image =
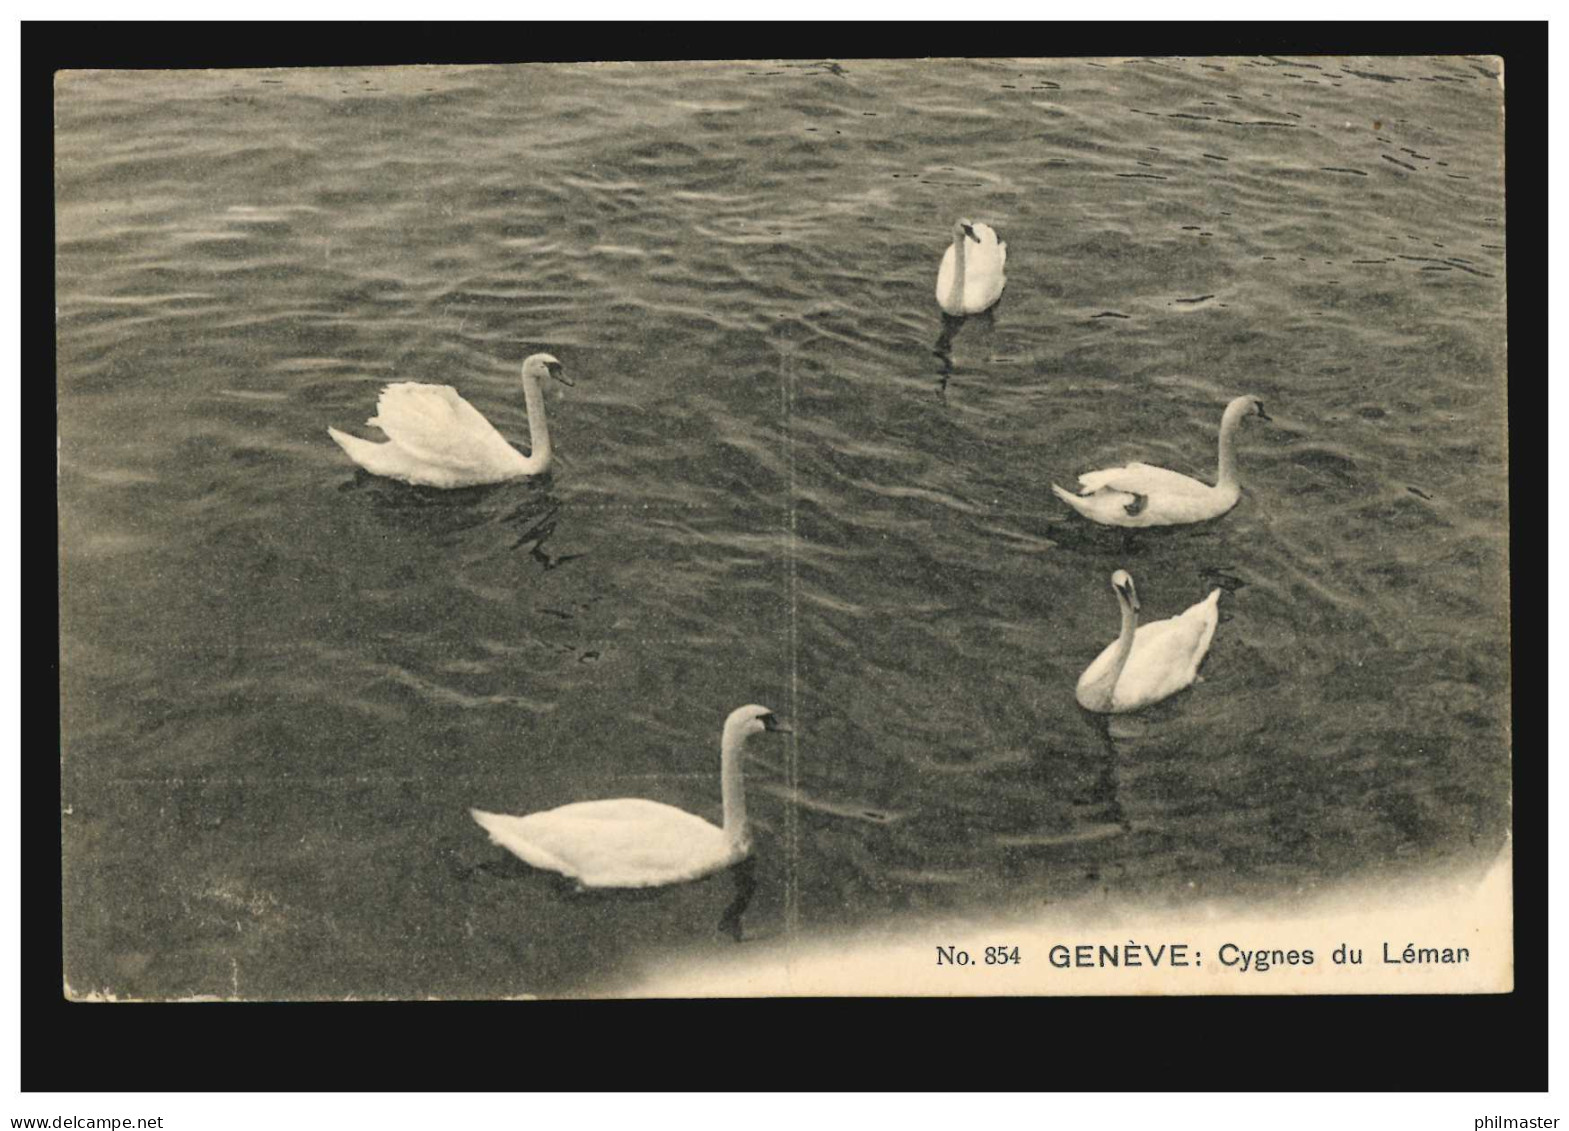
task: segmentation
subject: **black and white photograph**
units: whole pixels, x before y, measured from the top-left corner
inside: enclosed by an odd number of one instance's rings
[[[63,994],[73,1003],[870,996],[1479,994],[1514,988],[1505,60],[1491,54],[1003,57],[1009,41],[985,36],[970,57],[60,70],[53,82]]]

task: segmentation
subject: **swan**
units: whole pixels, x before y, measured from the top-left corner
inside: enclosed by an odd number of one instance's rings
[[[1124,466],[1085,473],[1078,478],[1082,493],[1075,495],[1053,483],[1051,491],[1081,515],[1101,524],[1128,527],[1160,526],[1203,522],[1223,515],[1236,505],[1242,491],[1235,471],[1234,436],[1243,419],[1251,414],[1270,422],[1260,398],[1246,394],[1229,402],[1220,426],[1218,477],[1213,487],[1197,479],[1162,468],[1136,462]]]
[[[749,735],[762,732],[791,733],[767,707],[748,704],[733,711],[724,724],[721,747],[722,828],[674,806],[644,799],[629,798],[579,802],[522,817],[499,815],[471,808],[471,815],[496,843],[534,867],[557,872],[577,881],[581,888],[636,888],[661,886],[699,879],[738,863],[751,852],[741,766],[744,742]]]
[[[1121,606],[1122,625],[1119,637],[1105,648],[1080,677],[1076,689],[1077,701],[1087,710],[1103,713],[1122,713],[1148,706],[1183,690],[1199,679],[1197,672],[1210,647],[1218,620],[1219,588],[1178,616],[1136,627],[1140,605],[1132,579],[1126,571],[1118,569],[1110,580]]]
[[[531,451],[526,458],[452,387],[408,382],[393,383],[384,388],[377,403],[377,414],[366,422],[388,435],[387,443],[373,443],[328,427],[328,433],[357,465],[372,473],[420,486],[455,488],[494,483],[545,472],[551,464],[551,449],[540,382],[546,375],[571,386],[558,359],[544,353],[529,356],[522,365],[522,381],[530,431]]]
[[[997,303],[1007,282],[1004,273],[1007,246],[988,225],[961,219],[954,224],[952,243],[943,256],[939,270],[936,289],[936,298],[944,313],[956,317],[980,314]],[[975,242],[973,248],[967,247],[967,240]]]

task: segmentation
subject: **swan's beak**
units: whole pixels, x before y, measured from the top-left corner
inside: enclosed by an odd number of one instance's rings
[[[785,734],[794,734],[792,728],[779,720],[776,716],[769,714],[760,717],[766,731]]]
[[[1257,414],[1261,420],[1268,422],[1272,422],[1272,418],[1265,412],[1262,402],[1257,403]]]
[[[962,229],[968,237],[978,243],[981,243],[972,226],[965,224],[967,225],[962,225]]]
[[[552,361],[545,364],[551,377],[570,387],[574,386],[575,382],[567,377],[561,363]]]

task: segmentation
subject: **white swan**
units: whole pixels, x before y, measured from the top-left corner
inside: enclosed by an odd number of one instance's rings
[[[1237,478],[1234,451],[1234,435],[1242,420],[1251,414],[1269,422],[1261,400],[1247,395],[1232,399],[1224,413],[1220,429],[1218,481],[1213,487],[1194,478],[1162,468],[1136,462],[1120,467],[1086,473],[1078,477],[1082,492],[1076,496],[1053,482],[1052,491],[1078,513],[1100,524],[1128,527],[1142,527],[1194,523],[1216,518],[1234,508],[1242,492]]]
[[[546,375],[571,386],[559,361],[549,354],[535,354],[524,360],[522,378],[531,442],[530,454],[525,457],[452,387],[408,382],[386,385],[378,401],[377,412],[366,424],[382,429],[390,441],[376,444],[328,427],[329,434],[355,463],[371,473],[422,486],[458,488],[499,482],[517,477],[542,474],[551,465],[551,449],[540,382]]]
[[[734,710],[725,721],[721,746],[722,828],[679,808],[646,799],[617,799],[581,802],[521,817],[498,815],[474,809],[470,813],[495,842],[534,867],[561,873],[585,888],[632,888],[662,886],[701,878],[739,862],[750,852],[741,763],[745,738],[760,731],[790,732],[767,707],[748,705]]]
[[[1004,272],[1007,244],[998,240],[995,230],[985,224],[961,219],[954,224],[952,243],[941,260],[935,295],[944,313],[957,317],[982,313],[998,301],[1007,282]],[[966,241],[973,241],[975,247],[969,247]]]
[[[1137,627],[1138,598],[1130,575],[1119,569],[1110,579],[1122,610],[1121,635],[1103,650],[1082,675],[1075,689],[1078,702],[1087,710],[1104,713],[1122,713],[1146,707],[1190,686],[1198,677],[1197,672],[1210,647],[1218,619],[1219,588],[1178,616]]]

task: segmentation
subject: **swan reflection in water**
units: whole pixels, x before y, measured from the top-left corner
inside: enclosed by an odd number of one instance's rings
[[[751,904],[757,890],[756,869],[756,856],[749,856],[729,870],[735,886],[735,896],[723,913],[717,928],[718,932],[728,934],[738,943],[743,941],[742,917]]]
[[[945,312],[941,313],[941,328],[937,339],[932,348],[932,354],[939,359],[939,377],[938,386],[939,396],[944,396],[949,379],[954,375],[953,346],[955,340],[966,324],[972,321],[978,321],[986,328],[995,327],[995,314],[1001,305],[1000,301],[979,315],[956,316]]]
[[[953,341],[967,319],[943,313],[942,318],[942,327],[932,352],[940,361],[938,387],[939,398],[945,397],[948,380],[954,373],[952,350]]]
[[[1098,761],[1095,780],[1085,797],[1087,804],[1104,807],[1103,816],[1106,822],[1118,825],[1125,831],[1133,831],[1121,800],[1118,767],[1118,752],[1111,731],[1112,716],[1087,710],[1080,707],[1080,713],[1100,740],[1106,756]]]
[[[565,505],[562,499],[552,493],[550,473],[519,482],[452,489],[412,487],[358,469],[354,477],[339,489],[345,492],[363,492],[376,519],[403,532],[433,538],[438,546],[451,546],[476,531],[495,529],[508,538],[504,548],[514,551],[524,550],[548,572],[585,555],[578,553],[552,554],[545,547],[556,531]]]
[[[611,889],[586,888],[562,875],[533,868],[516,857],[507,855],[480,862],[466,869],[464,875],[478,874],[508,881],[527,880],[547,883],[558,899],[639,904],[669,897],[669,888]],[[733,886],[733,896],[723,910],[715,929],[717,934],[728,935],[736,944],[746,941],[743,918],[753,902],[759,887],[756,856],[749,856],[722,873]]]
[[[547,496],[538,500],[525,501],[499,522],[521,531],[510,549],[517,550],[527,548],[527,553],[547,571],[584,556],[580,554],[552,555],[546,552],[545,545],[554,533],[563,504],[555,499]]]

